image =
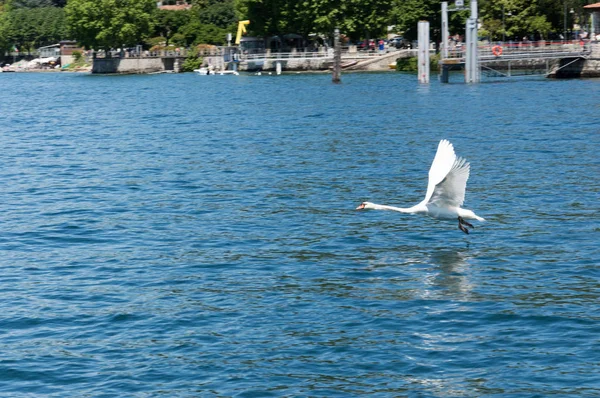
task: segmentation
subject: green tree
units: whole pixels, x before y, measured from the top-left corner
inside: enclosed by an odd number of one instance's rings
[[[192,48],[188,53],[188,55],[182,66],[182,70],[185,72],[191,72],[195,70],[195,69],[199,69],[201,65],[203,60],[202,59],[198,54],[198,50],[196,48]]]
[[[385,36],[390,20],[390,15],[392,11],[393,0],[349,0],[351,1],[339,0],[333,2],[318,0],[312,0],[312,5],[313,15],[304,15],[297,5],[297,11],[302,18],[302,23],[303,28],[299,30],[303,35],[313,32],[331,35],[335,27],[339,27],[341,32],[347,36],[352,40],[357,40],[363,38],[372,38]],[[312,25],[308,22],[315,21]]]
[[[391,17],[392,25],[395,25],[398,33],[402,33],[408,40],[416,40],[418,34],[417,30],[418,22],[422,20],[430,21],[430,39],[438,43],[441,39],[441,6],[439,1],[431,0],[395,0]],[[449,13],[449,33],[455,33],[464,32],[466,21],[470,12],[466,10]]]
[[[44,7],[30,10],[36,16],[35,19],[39,22],[37,30],[37,34],[34,42],[36,46],[43,46],[57,43],[67,38],[65,14],[64,9],[55,7]]]
[[[227,33],[235,33],[238,19],[235,12],[233,0],[196,0],[192,2],[193,5],[188,23],[178,29],[176,34],[173,37],[173,41],[189,46],[200,44],[207,44],[222,45],[226,44]]]
[[[172,37],[179,32],[180,28],[188,24],[191,18],[191,12],[184,10],[180,11],[168,10],[157,10],[155,17],[155,34],[165,38],[165,45],[168,45]]]
[[[65,38],[66,34],[66,29],[64,13],[63,9],[54,7],[44,7],[40,8],[21,8],[11,9],[3,14],[2,18],[3,34],[4,40],[11,44],[17,46],[21,52],[25,51],[29,52],[38,47],[56,43]]]
[[[236,14],[233,0],[220,0],[222,1],[200,2],[195,4],[192,10],[199,20],[201,22],[205,24],[211,24],[224,29],[229,29],[237,25],[238,18]]]
[[[302,2],[291,0],[236,0],[235,6],[238,12],[243,18],[251,21],[249,28],[254,34],[266,36],[290,33],[298,33],[305,36],[311,33],[319,33],[327,35],[331,35],[335,27],[339,27],[341,32],[353,39],[365,37],[375,37],[384,35],[389,24],[394,0],[306,0]]]
[[[5,27],[6,31],[6,37],[12,46],[16,46],[21,52],[30,52],[33,47],[36,34],[36,22],[28,9],[14,9],[6,13],[6,23]]]
[[[23,8],[28,8],[51,7],[63,7],[67,4],[67,0],[6,0],[4,1],[0,0],[0,7],[3,5],[10,9]]]
[[[203,24],[199,21],[191,21],[190,23],[180,29],[180,32],[185,39],[185,44],[188,46],[199,44],[206,44],[221,45],[225,44],[228,31],[227,29],[219,28],[218,26],[210,24]]]
[[[0,57],[10,50],[10,44],[8,39],[7,28],[8,23],[7,21],[6,14],[0,10]]]
[[[565,2],[556,0],[505,0],[501,1],[487,0],[482,0],[480,6],[480,15],[484,29],[489,35],[492,40],[500,40],[504,37],[508,40],[520,40],[524,37],[532,39],[548,39],[551,33],[558,35],[562,30]],[[573,4],[576,0],[572,0],[569,4]]]
[[[141,43],[152,32],[154,15],[156,4],[156,0],[69,0],[65,8],[68,26],[71,33],[78,42],[87,48],[102,49],[107,49],[124,46],[133,46]]]
[[[528,22],[528,27],[530,32],[534,33],[539,39],[548,39],[548,36],[552,28],[551,24],[547,21],[545,16],[541,15],[537,15],[530,18]]]
[[[481,34],[493,40],[500,40],[504,37],[508,39],[519,40],[523,37],[529,37],[537,39],[546,38],[553,32],[557,33],[562,31],[561,27],[563,23],[565,3],[569,9],[582,4],[586,0],[561,0],[479,0],[479,20],[482,25]],[[390,20],[399,32],[403,32],[408,39],[416,39],[417,33],[417,24],[419,20],[429,20],[431,28],[430,38],[437,42],[441,39],[441,7],[439,1],[429,0],[394,0]],[[449,13],[449,33],[464,33],[466,20],[470,13],[468,9],[462,11]],[[572,16],[568,13],[568,26],[572,25]]]

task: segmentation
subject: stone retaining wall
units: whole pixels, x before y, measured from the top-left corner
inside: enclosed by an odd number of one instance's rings
[[[181,58],[169,57],[142,57],[140,58],[95,58],[93,61],[92,73],[97,74],[134,74],[151,73],[167,71],[178,71]]]

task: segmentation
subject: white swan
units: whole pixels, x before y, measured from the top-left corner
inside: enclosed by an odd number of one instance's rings
[[[457,157],[452,144],[445,139],[440,142],[429,172],[429,179],[427,192],[423,201],[411,208],[402,208],[365,202],[361,203],[356,210],[368,209],[397,211],[402,213],[423,214],[439,219],[458,219],[458,228],[466,234],[470,233],[466,227],[475,228],[464,219],[474,219],[480,221],[486,221],[481,217],[477,216],[473,211],[461,208],[465,198],[466,185],[470,170],[470,164],[463,158]]]

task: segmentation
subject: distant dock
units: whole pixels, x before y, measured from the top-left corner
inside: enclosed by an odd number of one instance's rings
[[[566,42],[554,42],[540,41],[538,42],[512,42],[504,43],[498,42],[478,47],[478,53],[479,65],[483,74],[508,77],[524,74],[538,73],[551,77],[600,77],[600,43],[593,43],[580,41]],[[441,81],[447,83],[449,79],[449,71],[463,67],[465,60],[464,52],[460,49],[450,49],[448,58],[443,58],[440,62],[440,71]]]

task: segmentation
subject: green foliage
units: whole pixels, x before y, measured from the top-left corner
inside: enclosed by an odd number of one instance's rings
[[[152,47],[162,45],[166,45],[166,38],[165,38],[161,36],[156,36],[158,37],[154,37],[146,39],[145,42],[148,47]]]
[[[201,43],[220,45],[226,44],[227,33],[234,33],[237,28],[237,19],[234,8],[233,0],[203,0],[193,2],[192,10],[177,11],[167,10],[157,10],[154,22],[154,35],[163,37],[166,45],[173,43],[178,46],[191,46]]]
[[[67,65],[63,65],[63,68],[66,67],[70,70],[74,70],[82,68],[85,68],[90,66],[82,55],[81,52],[75,51],[73,53],[73,58],[74,56],[72,63],[71,63]],[[80,54],[77,57],[76,53]]]
[[[534,16],[528,20],[528,31],[530,32],[537,33],[541,39],[547,39],[548,35],[551,30],[551,24],[547,21],[545,16]]]
[[[85,48],[105,49],[134,46],[143,42],[145,38],[149,36],[152,30],[156,5],[155,0],[122,0],[118,1],[112,0],[70,0],[65,8],[68,25],[71,33]]]
[[[188,46],[186,44],[185,36],[183,34],[179,33],[175,33],[171,38],[171,43],[176,46],[184,47]]]
[[[306,36],[310,33],[320,33],[331,35],[336,25],[347,36],[354,40],[363,37],[379,37],[385,35],[393,5],[393,0],[307,0],[300,2],[292,0],[236,0],[235,5],[238,13],[252,22],[248,28],[253,34],[266,36],[290,33],[296,33]]]
[[[1,55],[8,51],[10,46],[10,44],[8,38],[8,33],[7,29],[8,25],[6,15],[6,13],[2,13],[0,10],[0,55]]]
[[[67,0],[8,0],[6,2],[8,6],[14,9],[19,8],[28,8],[49,7],[65,7]]]
[[[168,45],[160,44],[158,45],[152,46],[150,49],[150,51],[154,52],[167,51],[175,51],[176,49],[176,47],[172,44]]]
[[[224,1],[207,2],[203,4],[200,3],[193,8],[193,13],[197,16],[198,20],[204,24],[214,25],[223,29],[237,28],[237,23],[238,19],[236,15],[233,0],[222,0]]]
[[[182,68],[183,72],[191,72],[201,67],[202,61],[203,61],[201,57],[199,57],[198,52],[195,48],[192,48],[188,53],[188,55],[183,64],[182,63]]]
[[[54,44],[65,38],[66,30],[64,10],[60,8],[50,7],[44,7],[40,8],[14,8],[0,15],[0,42],[4,42],[16,46],[23,52],[29,52],[38,47],[47,45]]]
[[[397,59],[396,64],[396,70],[406,72],[418,72],[418,57],[410,57],[406,58],[401,58]],[[439,69],[439,62],[440,58],[439,54],[435,54],[430,56],[430,70],[435,71]]]
[[[430,70],[433,71],[439,71],[440,66],[439,64],[441,57],[441,55],[439,54],[432,54],[434,55],[430,55]]]
[[[222,45],[226,44],[227,33],[235,34],[237,27],[237,23],[238,19],[235,12],[233,0],[199,0],[192,2],[193,6],[190,19],[186,25],[179,28],[176,35],[172,39],[177,41],[179,45],[191,46],[198,44],[207,44]]]
[[[157,10],[155,15],[154,26],[155,24],[154,34],[164,37],[167,45],[168,45],[173,35],[177,34],[180,28],[189,23],[192,15],[190,11],[185,10],[181,11],[165,10]]]
[[[441,40],[441,35],[439,27],[441,26],[441,6],[439,1],[433,0],[394,0],[394,6],[391,15],[391,24],[396,26],[397,33],[402,33],[404,37],[410,40],[417,40],[417,26],[419,21],[426,20],[430,22],[431,31],[430,36],[433,41],[437,41]],[[468,11],[449,12],[449,32],[464,32],[466,20],[469,14]],[[470,4],[468,0],[464,4]]]
[[[410,40],[417,39],[417,23],[421,20],[429,20],[431,28],[430,36],[433,41],[441,41],[441,8],[439,0],[302,0],[234,0],[235,8],[239,19],[248,19],[252,22],[248,27],[251,35],[269,36],[290,33],[298,33],[306,36],[310,33],[331,35],[335,26],[340,27],[341,31],[352,40],[384,36],[387,25],[395,25],[395,33],[400,33]],[[584,25],[587,17],[582,8],[588,2],[581,0],[479,0],[479,15],[484,33],[494,40],[501,40],[503,36],[513,40],[528,36],[532,38],[546,38],[552,33],[562,33],[564,21],[564,8],[574,9],[574,13],[568,12],[566,26],[571,27],[575,21]],[[466,20],[470,14],[467,1],[465,10],[449,13],[449,33],[464,34]],[[216,0],[195,0],[195,3],[206,7],[211,4],[220,3]]]
[[[418,71],[418,62],[417,57],[410,57],[408,58],[401,58],[397,59],[396,64],[396,70],[399,71],[410,72],[414,72]]]
[[[181,29],[179,33],[181,33],[187,46],[198,44],[205,44],[222,45],[226,43],[226,36],[229,30],[210,24],[203,24],[198,21],[192,21]]]
[[[493,0],[481,0],[480,7],[480,18],[483,22],[483,27],[489,38],[493,40],[500,40],[504,37],[508,40],[520,40],[524,37],[536,40],[541,39],[548,39],[553,32],[556,36],[564,31],[565,6],[567,10],[574,9],[574,13],[566,12],[566,25],[570,28],[576,20],[583,24],[589,16],[583,11],[584,0],[569,0],[565,1],[553,0],[505,0],[501,2]]]

